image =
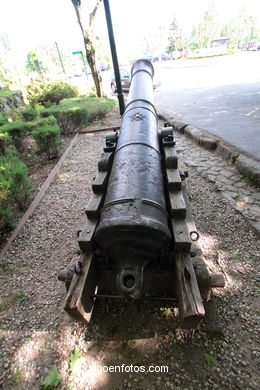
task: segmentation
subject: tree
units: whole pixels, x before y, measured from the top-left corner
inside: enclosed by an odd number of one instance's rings
[[[170,54],[177,50],[181,50],[184,48],[185,44],[185,40],[182,32],[177,23],[176,17],[174,14],[173,20],[170,27],[170,32],[168,38],[168,45],[166,49],[166,53]]]
[[[210,43],[213,39],[220,35],[220,26],[218,16],[215,10],[215,6],[214,2],[211,2],[208,8],[205,12],[202,22],[193,28],[191,35],[191,41],[190,45],[192,49],[201,48],[206,48]]]
[[[95,6],[93,10],[89,15],[86,25],[83,21],[83,16],[81,8],[81,0],[71,0],[75,10],[77,18],[82,34],[84,42],[84,46],[85,48],[87,61],[90,68],[95,85],[97,94],[97,96],[102,97],[103,95],[102,80],[98,68],[96,64],[96,56],[94,44],[93,45],[94,40],[93,25],[97,12],[102,0],[95,0]]]
[[[45,73],[47,70],[48,69],[44,66],[42,61],[39,61],[37,55],[35,51],[30,51],[27,55],[27,57],[26,68],[28,72],[36,72],[40,74]]]

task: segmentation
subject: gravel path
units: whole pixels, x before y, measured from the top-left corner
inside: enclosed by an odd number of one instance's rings
[[[189,170],[187,185],[196,224],[201,236],[200,243],[210,272],[224,272],[227,283],[226,287],[215,291],[216,299],[224,329],[224,337],[210,339],[201,331],[181,331],[175,308],[166,313],[160,304],[143,303],[126,305],[121,302],[101,302],[96,305],[92,324],[85,326],[75,323],[61,310],[65,294],[63,283],[57,282],[57,271],[73,258],[78,248],[76,233],[85,223],[84,207],[91,195],[90,183],[97,170],[97,164],[104,142],[104,133],[94,135],[82,135],[40,204],[7,254],[1,267],[0,283],[0,330],[1,357],[0,366],[0,389],[38,389],[51,368],[56,365],[63,377],[59,389],[112,390],[121,389],[152,390],[166,388],[179,390],[230,389],[257,389],[257,359],[258,355],[257,334],[257,284],[260,278],[257,261],[256,239],[240,214],[232,208],[217,186],[206,179],[191,161],[191,149],[193,162],[200,158],[205,151],[181,135],[177,135],[180,163],[180,167]],[[93,368],[123,364],[131,367],[168,366],[168,373],[159,372],[96,372]],[[68,358],[75,349],[80,352],[76,369],[71,372]],[[228,165],[220,159],[228,170]]]

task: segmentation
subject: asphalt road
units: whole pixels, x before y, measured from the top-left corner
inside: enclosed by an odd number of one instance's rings
[[[256,52],[243,52],[226,56],[190,60],[184,59],[154,64],[157,75],[161,78],[162,84],[155,92],[155,103],[166,107],[175,113],[184,122],[204,129],[213,134],[218,136],[241,152],[259,161],[260,157],[260,51]]]

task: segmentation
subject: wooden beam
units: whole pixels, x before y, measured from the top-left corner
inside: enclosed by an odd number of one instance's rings
[[[172,146],[164,146],[164,153],[165,165],[167,169],[177,169],[178,167],[178,158],[174,147]]]
[[[79,133],[85,134],[90,133],[92,133],[106,131],[111,131],[120,129],[120,125],[115,125],[113,126],[106,127],[100,128],[84,129],[82,129]]]
[[[171,216],[175,218],[185,218],[186,216],[186,204],[184,198],[182,194],[182,191],[171,191],[170,193],[169,191],[169,196],[171,211]]]
[[[181,190],[182,186],[182,182],[178,169],[166,169],[168,184],[168,190],[170,191],[174,191]]]
[[[107,182],[108,178],[108,172],[98,172],[97,176],[93,179],[92,185],[92,189],[94,193],[101,193],[105,191],[106,189]]]
[[[93,193],[86,207],[85,208],[85,212],[88,218],[96,219],[99,217],[99,213],[101,208],[104,195],[105,194],[95,194]]]
[[[174,240],[174,248],[176,252],[181,252],[179,251],[185,252],[189,252],[191,248],[191,241],[189,232],[185,219],[180,219],[172,218],[171,220],[172,224]]]
[[[179,302],[179,312],[183,328],[197,328],[199,325],[205,314],[205,312],[203,304],[198,285],[193,266],[189,253],[178,253],[175,255],[176,269],[176,277],[177,291]]]
[[[97,287],[97,283],[96,272],[92,252],[88,255],[82,254],[80,258],[82,265],[82,270],[80,274],[74,273],[72,281],[64,303],[64,308],[70,316],[78,320],[82,320],[88,322],[90,321],[94,305],[94,299],[91,295],[96,293]]]

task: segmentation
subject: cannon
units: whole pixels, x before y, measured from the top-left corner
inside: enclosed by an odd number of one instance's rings
[[[179,169],[172,126],[166,124],[159,130],[157,113],[153,103],[153,81],[154,70],[152,65],[148,60],[142,59],[135,62],[131,71],[131,84],[127,105],[122,118],[120,131],[111,133],[107,135],[103,154],[98,164],[98,173],[92,184],[93,195],[85,209],[87,221],[78,238],[80,253],[67,268],[60,271],[59,279],[66,282],[67,292],[64,308],[73,317],[89,321],[96,299],[118,297],[128,300],[150,299],[168,299],[178,303],[179,311],[183,327],[188,328],[197,328],[205,314],[204,304],[210,299],[212,287],[224,287],[224,279],[222,274],[209,274],[197,242],[199,236],[192,218],[184,181],[188,173]]]

